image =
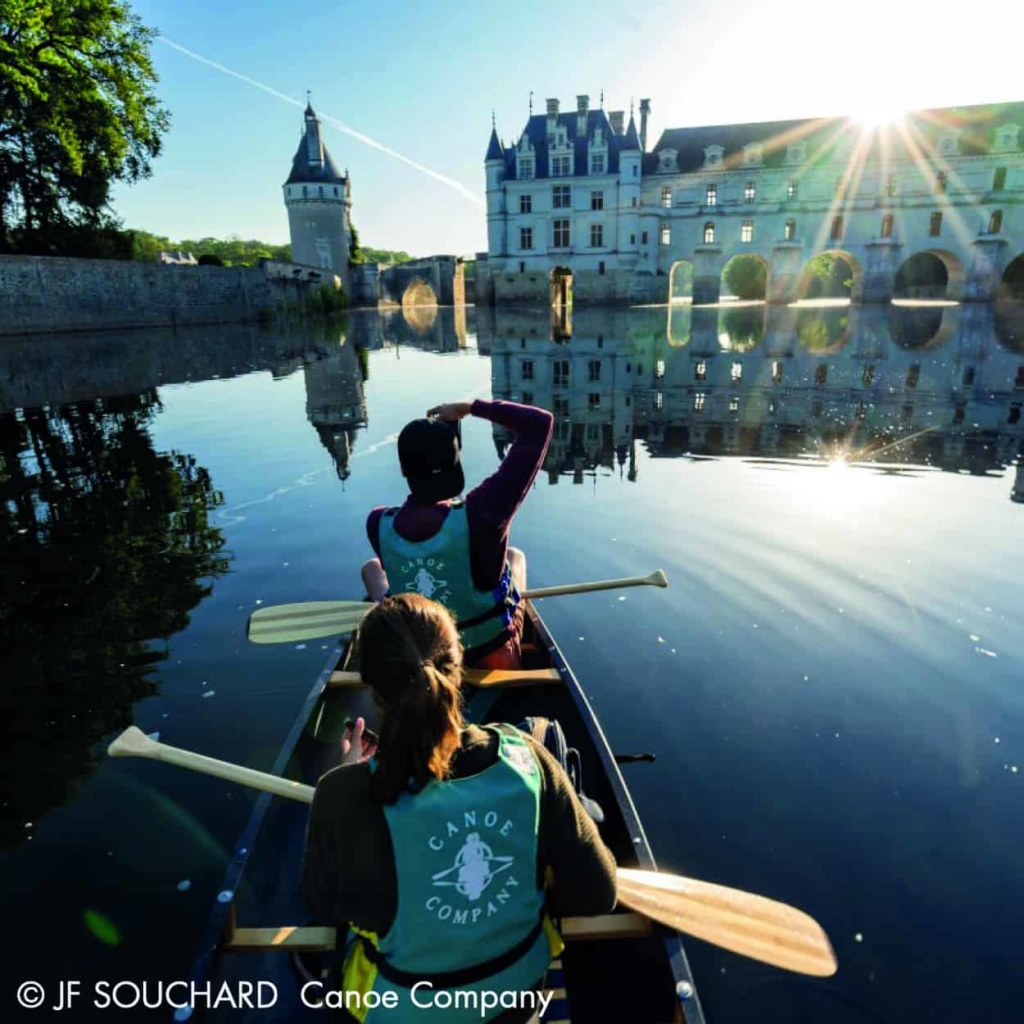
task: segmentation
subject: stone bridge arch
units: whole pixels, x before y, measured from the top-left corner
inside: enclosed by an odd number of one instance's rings
[[[949,249],[929,248],[911,254],[897,267],[893,284],[893,299],[942,300],[962,301],[965,293],[966,271],[963,260]],[[943,275],[946,281],[940,284]]]
[[[380,300],[406,306],[429,304],[430,300],[425,289],[429,289],[433,294],[433,304],[444,306],[465,304],[465,290],[464,267],[462,259],[454,256],[434,256],[393,265],[380,270]]]
[[[849,295],[850,302],[862,302],[864,287],[864,272],[861,262],[848,249],[836,248],[827,248],[813,254],[804,261],[797,280],[794,299],[801,300],[806,299],[814,277],[813,262],[823,256],[830,256],[840,258],[850,267],[852,282]]]

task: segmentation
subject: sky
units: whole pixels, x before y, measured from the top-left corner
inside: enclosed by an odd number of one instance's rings
[[[1009,0],[985,4],[984,30],[973,30],[953,13],[964,6],[917,0],[870,0],[844,5],[799,1],[717,0],[715,4],[657,0],[631,11],[609,0],[580,4],[518,0],[514,3],[378,2],[316,5],[242,3],[238,0],[134,0],[134,11],[164,37],[153,45],[159,95],[173,118],[150,180],[114,189],[114,208],[125,224],[176,239],[234,235],[277,243],[289,240],[281,189],[299,140],[307,88],[315,108],[325,116],[324,139],[336,162],[351,172],[354,222],[364,244],[418,254],[469,254],[486,248],[483,159],[494,113],[502,141],[517,139],[526,121],[531,89],[535,112],[543,112],[546,97],[559,97],[563,110],[575,109],[577,94],[587,93],[595,107],[603,90],[606,110],[629,109],[631,100],[651,98],[650,149],[664,128],[842,114],[878,115],[921,107],[1024,100],[1024,89],[1011,52],[999,57],[999,42],[1024,30],[1024,8]]]

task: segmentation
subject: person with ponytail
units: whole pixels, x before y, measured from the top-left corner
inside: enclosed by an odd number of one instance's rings
[[[360,630],[360,670],[379,710],[379,745],[371,759],[362,754],[363,719],[342,743],[342,764],[319,779],[310,813],[301,880],[301,895],[319,922],[350,931],[340,986],[350,1017],[364,1024],[397,1024],[431,1018],[449,1024],[483,1020],[514,1024],[534,1019],[534,996],[509,1009],[481,1011],[481,993],[539,993],[549,962],[562,948],[551,917],[605,914],[615,907],[615,862],[561,766],[544,747],[512,726],[468,727],[463,720],[461,688],[462,650],[455,624],[446,608],[415,593],[386,598],[366,615]],[[422,1006],[441,990],[465,996],[443,1009]],[[389,993],[392,1002],[367,1008]]]

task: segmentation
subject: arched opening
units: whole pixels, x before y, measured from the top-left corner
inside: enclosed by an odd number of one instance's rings
[[[1012,260],[1007,266],[1003,273],[997,298],[1003,299],[1024,300],[1024,253]]]
[[[434,291],[430,285],[420,278],[414,278],[408,285],[403,293],[401,303],[403,316],[409,326],[419,333],[424,333],[430,330],[433,325],[437,315],[437,299]]]
[[[734,256],[725,265],[721,274],[722,298],[732,297],[736,299],[748,301],[763,301],[766,297],[768,274],[768,264],[764,259],[756,255],[747,253]]]
[[[693,290],[694,268],[692,262],[681,260],[672,264],[669,271],[669,303],[692,303],[693,297]]]
[[[715,240],[715,226],[713,222],[710,221],[705,223],[703,230],[703,244],[708,245],[714,244]]]
[[[746,353],[759,346],[763,340],[764,332],[765,308],[760,306],[741,306],[730,308],[724,308],[720,311],[718,321],[718,340],[720,348],[727,352]]]
[[[568,267],[557,266],[552,269],[550,276],[550,301],[552,306],[572,307],[572,272]]]
[[[890,214],[885,214],[882,219],[880,234],[880,237],[885,238],[891,238],[893,234],[894,220],[893,216]]]
[[[846,300],[859,301],[863,288],[863,275],[859,264],[853,256],[842,250],[827,250],[811,258],[804,266],[797,285],[797,298],[801,300]]]
[[[925,351],[937,348],[948,338],[951,332],[952,318],[946,318],[947,307],[908,307],[892,306],[890,312],[889,331],[893,342],[902,349],[910,351]],[[944,328],[944,320],[948,321]]]
[[[898,269],[894,283],[893,299],[932,301],[947,299],[958,300],[962,298],[965,275],[961,261],[954,254],[941,250],[929,250],[910,256]]]
[[[839,352],[847,343],[851,335],[851,309],[844,306],[837,308],[801,309],[797,311],[795,326],[795,331],[798,344],[809,351],[818,354],[831,354]]]
[[[668,326],[667,335],[669,345],[674,348],[685,347],[691,339],[693,308],[691,303],[681,304],[669,308]]]

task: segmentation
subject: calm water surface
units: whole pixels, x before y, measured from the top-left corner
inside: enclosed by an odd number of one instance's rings
[[[367,509],[404,498],[394,442],[403,423],[438,401],[490,395],[542,404],[558,416],[549,458],[513,530],[536,585],[667,570],[672,588],[549,599],[542,609],[619,751],[655,750],[658,762],[625,770],[661,866],[777,897],[812,912],[834,940],[841,973],[830,981],[804,980],[691,941],[687,946],[710,1023],[969,1021],[1019,1022],[1024,991],[1018,946],[1024,927],[1024,622],[1023,315],[1012,308],[694,309],[686,306],[552,318],[548,311],[352,315],[343,326],[276,334],[241,328],[0,341],[0,606],[4,728],[0,880],[6,917],[4,1020],[21,980],[178,978],[185,971],[253,794],[159,764],[104,759],[110,736],[132,721],[170,743],[266,769],[326,655],[326,643],[253,648],[244,641],[245,618],[259,604],[359,596]],[[511,439],[481,420],[464,427],[467,478],[493,472]],[[84,1005],[62,1017],[87,1019]]]

